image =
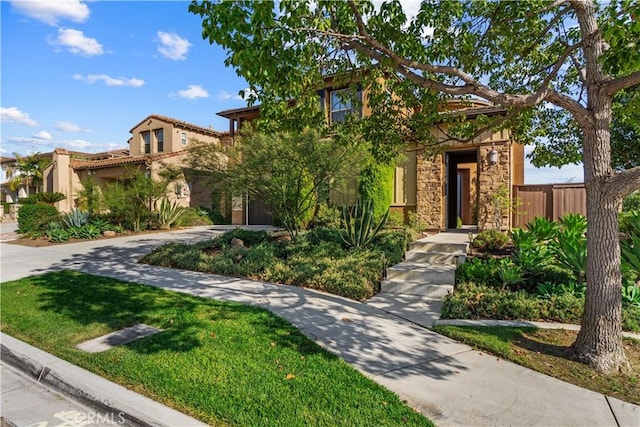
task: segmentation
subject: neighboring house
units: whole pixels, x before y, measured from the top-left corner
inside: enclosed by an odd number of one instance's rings
[[[55,205],[61,212],[68,212],[75,208],[78,193],[82,188],[82,181],[91,176],[101,186],[120,180],[133,168],[144,171],[157,180],[162,172],[168,165],[181,166],[189,144],[196,140],[219,145],[224,133],[160,115],[150,115],[129,130],[132,135],[128,142],[130,148],[98,153],[85,153],[58,148],[44,155],[51,155],[52,164],[44,171],[44,191],[63,193],[68,197]],[[171,200],[177,200],[182,207],[201,206],[211,208],[212,200],[210,190],[187,178],[180,178],[169,185],[167,197]]]
[[[489,226],[479,213],[480,206],[494,200],[494,196],[503,190],[510,199],[513,186],[524,184],[524,146],[513,141],[508,130],[486,131],[469,143],[445,143],[446,151],[433,157],[425,154],[424,149],[407,143],[405,159],[398,163],[395,173],[391,210],[402,212],[406,220],[410,212],[415,212],[428,230],[444,230],[456,227],[459,217],[465,225]],[[327,78],[326,87],[318,92],[328,123],[344,120],[346,114],[354,112],[364,117],[372,113],[365,99],[367,99],[366,89],[357,93],[362,101],[360,108],[353,106],[339,95],[344,88],[331,86],[331,79]],[[234,204],[233,223],[261,224],[270,221],[268,208],[258,200],[249,201],[236,199]],[[464,115],[468,121],[482,114],[487,116],[506,114],[504,109],[479,101],[464,104],[453,100],[448,106],[449,113]],[[229,120],[229,136],[234,139],[243,125],[259,117],[261,107],[254,106],[222,111],[216,114]],[[505,230],[511,227],[512,216],[506,211],[501,214],[500,228]],[[442,128],[433,128],[434,135],[444,141],[445,135]]]
[[[42,191],[42,185],[40,185],[39,180],[33,179],[19,179],[19,177],[26,178],[24,172],[20,170],[18,159],[11,157],[1,157],[0,163],[2,168],[2,179],[0,183],[1,201],[8,203],[16,203],[20,198],[24,198],[39,191]],[[42,161],[46,164],[50,163],[52,153],[42,153],[34,156],[39,162]],[[23,160],[32,158],[32,156],[26,156]]]
[[[12,157],[5,157],[0,157],[0,162],[2,173],[0,181],[0,185],[1,199],[0,201],[10,203],[17,201],[18,195],[18,189],[12,190],[9,184],[11,180],[16,174],[15,165],[16,159]]]

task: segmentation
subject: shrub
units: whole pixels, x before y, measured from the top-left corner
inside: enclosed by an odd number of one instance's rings
[[[543,320],[570,323],[579,323],[582,315],[584,300],[570,295],[553,295],[546,299],[537,298],[523,291],[515,291],[503,290],[491,287],[469,284],[458,287],[454,293],[445,297],[443,307],[442,318],[477,319],[530,320]]]
[[[341,228],[341,211],[336,207],[323,203],[318,205],[316,212],[310,224],[313,228],[318,227]]]
[[[19,200],[20,203],[25,204],[31,204],[42,203],[52,205],[55,203],[66,199],[66,197],[63,193],[59,192],[41,192],[32,194],[25,198]]]
[[[399,261],[408,242],[407,233],[403,231],[391,231],[380,233],[372,242],[368,250],[361,249],[348,251],[344,248],[337,230],[318,227],[299,236],[292,241],[273,241],[266,232],[237,229],[216,238],[191,245],[175,244],[163,246],[142,258],[141,262],[168,267],[180,268],[239,277],[245,277],[316,289],[358,300],[369,298],[376,293],[384,268]],[[229,243],[234,236],[246,241],[246,247],[230,247]]]
[[[570,290],[572,285],[565,286],[565,291],[552,294],[545,298],[541,298],[521,290],[517,291],[504,290],[487,286],[478,286],[474,284],[466,284],[457,287],[454,293],[446,296],[443,304],[442,319],[481,319],[514,320],[549,321],[579,324],[583,315],[584,305],[584,296],[579,292],[583,285],[574,284],[574,291]],[[640,308],[626,305],[623,308],[623,329],[636,332],[640,331]]]
[[[390,211],[384,228],[388,228],[392,229],[397,228],[402,228],[404,225],[404,217],[402,213],[398,211]]]
[[[24,205],[20,208],[18,218],[18,228],[20,233],[41,233],[45,231],[49,223],[58,219],[59,213],[57,209],[51,205],[41,204],[33,204],[29,205]]]
[[[625,197],[622,204],[622,208],[623,212],[636,211],[640,211],[640,191],[636,191],[626,197]]]
[[[467,259],[466,262],[458,266],[456,273],[456,281],[459,283],[474,283],[478,285],[497,285],[501,283],[499,276],[500,264],[500,260],[490,257],[486,258],[474,257]]]
[[[220,243],[222,247],[230,245],[232,239],[235,238],[242,240],[247,247],[256,245],[266,241],[269,239],[269,235],[266,231],[260,230],[261,231],[242,229],[244,228],[237,228],[233,230],[225,233],[215,239]]]
[[[177,219],[176,225],[185,227],[217,224],[223,223],[212,220],[211,216],[213,211],[208,211],[202,208],[197,208],[192,207],[188,208],[183,208],[183,214]]]
[[[498,230],[492,229],[481,231],[472,242],[473,247],[477,248],[484,251],[493,251],[504,248],[508,242],[508,237],[503,233]]]

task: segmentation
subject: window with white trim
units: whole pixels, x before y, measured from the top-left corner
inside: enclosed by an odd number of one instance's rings
[[[150,131],[143,131],[145,132],[141,132],[141,136],[144,146],[144,153],[146,154],[150,154],[151,150],[151,136]]]
[[[156,140],[157,146],[157,152],[163,152],[164,147],[163,134],[163,129],[161,128],[159,129],[155,129],[154,132],[154,136]]]

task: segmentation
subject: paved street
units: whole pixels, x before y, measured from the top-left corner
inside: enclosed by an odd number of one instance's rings
[[[91,408],[81,403],[50,389],[44,385],[35,381],[19,371],[2,363],[0,369],[2,381],[1,385],[3,426],[34,427],[57,427],[106,426],[121,425],[123,420],[118,413],[109,413]]]

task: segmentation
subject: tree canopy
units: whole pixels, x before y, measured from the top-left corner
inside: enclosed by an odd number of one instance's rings
[[[317,92],[327,75],[337,75],[344,85],[357,81],[366,86],[372,114],[359,122],[364,136],[371,141],[377,158],[389,158],[408,140],[430,146],[438,143],[430,137],[431,126],[437,121],[454,119],[441,113],[443,101],[451,97],[470,100],[481,99],[505,109],[507,114],[478,118],[473,126],[454,126],[452,138],[469,139],[485,128],[508,127],[518,142],[534,144],[533,160],[536,165],[583,161],[587,195],[588,239],[587,292],[582,329],[573,347],[579,357],[601,371],[613,371],[628,365],[622,348],[620,250],[617,235],[617,211],[624,196],[640,187],[640,166],[614,168],[611,145],[611,125],[616,94],[640,85],[640,3],[632,0],[615,0],[601,4],[590,0],[462,1],[423,0],[417,10],[405,10],[401,1],[344,1],[312,0],[291,2],[225,2],[193,1],[189,9],[203,18],[203,37],[227,49],[226,63],[247,80],[264,117],[294,117],[303,122],[318,120]],[[622,140],[636,148],[639,141],[630,141],[622,131]]]

